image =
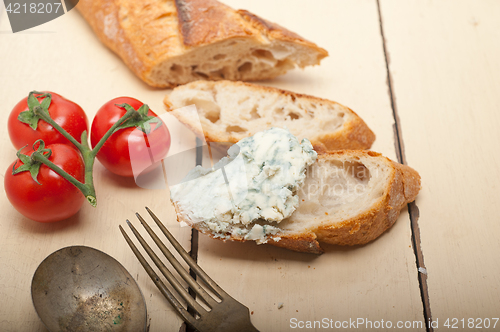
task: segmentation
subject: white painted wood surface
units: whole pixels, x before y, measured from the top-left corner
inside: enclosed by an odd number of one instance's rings
[[[499,308],[498,219],[495,214],[500,161],[496,151],[500,136],[495,126],[499,123],[500,55],[500,7],[497,1],[381,1],[381,10],[395,98],[408,163],[422,174],[423,188],[416,202],[420,212],[421,243],[428,272],[429,295],[432,314],[442,328],[445,318],[498,317]],[[394,227],[374,242],[357,248],[326,246],[326,253],[318,257],[250,243],[224,243],[200,236],[199,263],[224,288],[253,311],[252,320],[262,331],[286,331],[292,329],[291,320],[308,321],[331,319],[335,322],[362,319],[373,321],[423,321],[423,312],[411,239],[410,221],[405,209]],[[95,171],[99,205],[95,210],[86,205],[77,216],[65,222],[47,225],[32,222],[19,215],[9,204],[2,187],[0,201],[0,325],[2,331],[46,331],[33,309],[30,296],[31,277],[39,263],[53,251],[69,245],[82,244],[100,249],[119,260],[137,280],[146,298],[151,331],[178,331],[181,321],[148,278],[120,235],[118,226],[146,205],[154,209],[187,248],[190,244],[190,229],[178,227],[166,190],[137,189],[132,180],[118,179],[97,163]],[[360,115],[378,136],[372,149],[396,160],[391,103],[386,80],[387,76],[377,5],[375,0],[316,0],[305,6],[303,1],[225,0],[233,8],[244,8],[286,27],[326,48],[331,54],[319,67],[297,70],[265,84],[331,99],[347,105]],[[10,34],[5,12],[0,18],[0,65],[2,114],[7,115],[13,106],[32,89],[52,90],[80,104],[91,119],[99,107],[111,98],[123,95],[133,96],[149,104],[158,113],[163,113],[162,98],[169,91],[149,88],[134,76],[119,59],[101,44],[78,13],[74,11],[51,22],[22,33]],[[5,119],[0,119],[0,172],[1,176],[15,158],[15,149],[10,145]],[[168,122],[175,144],[180,144],[182,127],[170,117]]]
[[[409,1],[381,0],[381,7],[394,90],[403,133],[407,162],[421,172],[423,188],[417,200],[420,213],[421,242],[428,275],[429,298],[433,320],[439,319],[439,326],[443,329],[447,318],[460,320],[456,326],[462,328],[462,318],[468,325],[468,319],[500,317],[500,265],[498,259],[500,248],[500,224],[497,210],[500,184],[500,157],[497,151],[500,145],[500,28],[500,3],[496,1]]]

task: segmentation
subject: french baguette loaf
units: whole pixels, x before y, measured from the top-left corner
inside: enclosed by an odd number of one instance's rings
[[[119,56],[135,74],[148,84],[155,87],[171,87],[200,79],[215,80],[227,79],[232,80],[261,80],[276,77],[297,66],[302,67],[318,64],[329,53],[315,44],[284,28],[244,10],[235,10],[215,0],[80,0],[77,7],[101,41]]]
[[[267,224],[278,228],[279,232],[267,236],[263,242],[295,251],[319,254],[323,252],[319,242],[341,245],[356,245],[365,244],[375,239],[394,224],[404,206],[415,199],[420,189],[420,175],[410,167],[396,163],[378,153],[358,150],[343,150],[318,155],[318,160],[307,169],[305,182],[299,191],[299,206],[290,217],[278,223],[272,222],[255,221],[261,224]],[[246,241],[246,239],[234,232],[219,234],[211,229],[203,222],[193,222],[188,213],[189,209],[180,209],[177,202],[173,201],[179,221],[185,222],[201,232],[222,240]]]
[[[167,110],[199,136],[204,135],[207,142],[224,142],[235,143],[245,137],[251,136],[260,131],[273,127],[285,127],[300,140],[306,138],[310,140],[317,152],[345,149],[369,149],[375,139],[375,135],[361,118],[349,108],[338,103],[324,99],[244,82],[224,81],[216,82],[200,81],[194,82],[175,88],[164,100]],[[200,119],[193,119],[191,114],[178,109],[192,104],[196,105]],[[193,125],[194,121],[200,121],[203,134],[199,132],[200,125]]]

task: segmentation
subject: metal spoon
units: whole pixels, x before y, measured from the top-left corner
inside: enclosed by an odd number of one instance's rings
[[[61,331],[127,331],[134,332],[146,330],[147,318],[145,302],[143,296],[134,279],[120,263],[110,256],[98,250],[83,246],[72,246],[58,250],[47,257],[39,266],[33,275],[31,290],[33,303],[38,315],[50,332]]]

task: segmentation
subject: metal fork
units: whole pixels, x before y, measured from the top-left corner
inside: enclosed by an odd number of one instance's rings
[[[188,308],[184,307],[164,284],[139,251],[123,228],[119,226],[120,230],[134,253],[148,274],[161,292],[187,323],[200,332],[211,331],[221,332],[226,331],[259,332],[251,323],[248,308],[230,296],[209,277],[183,248],[150,209],[146,207],[146,209],[166,237],[190,267],[195,274],[203,280],[208,289],[220,299],[215,299],[186,271],[158,237],[142,217],[136,212],[136,216],[162,252],[181,277],[185,280],[191,289],[195,291],[197,295],[210,309],[206,309],[195,300],[166,267],[128,219],[127,223],[134,234],[150,257],[177,293],[188,304]],[[194,316],[189,312],[194,310]]]

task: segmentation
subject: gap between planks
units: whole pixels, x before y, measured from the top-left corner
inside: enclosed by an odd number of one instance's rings
[[[192,228],[191,230],[191,234],[190,249],[189,254],[197,264],[199,241],[199,234],[196,229]],[[196,138],[196,160],[195,165],[202,165],[203,151],[203,142],[198,138]],[[197,331],[190,326],[183,322],[180,327],[179,332],[195,332]],[[194,298],[196,298],[196,293],[190,286],[188,289],[190,295]],[[196,281],[196,275],[194,271],[190,268],[189,272],[192,278]],[[188,305],[188,312],[194,314],[193,310]]]
[[[421,298],[423,306],[424,323],[427,331],[432,332],[433,328],[426,323],[432,321],[432,317],[428,290],[427,281],[427,275],[424,262],[423,252],[421,247],[420,232],[418,223],[419,215],[419,209],[415,202],[408,203],[408,211],[411,225],[412,237],[412,241],[416,262]],[[393,87],[393,79],[390,70],[389,62],[390,62],[386,45],[386,41],[383,26],[383,21],[381,11],[380,0],[376,0],[379,19],[380,30],[387,74],[387,82],[392,111],[395,123],[393,127],[395,139],[395,146],[398,162],[407,165],[401,126],[395,97]],[[420,272],[422,268],[424,273]]]

